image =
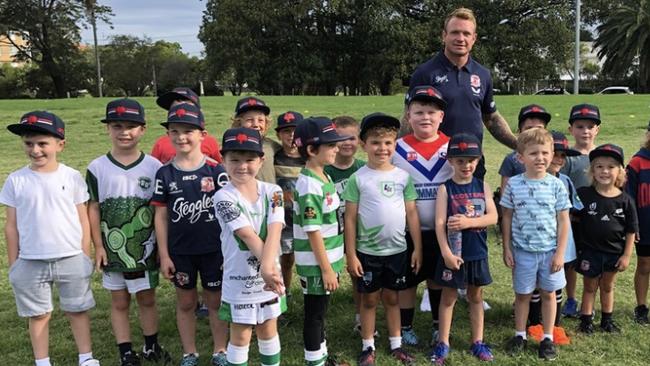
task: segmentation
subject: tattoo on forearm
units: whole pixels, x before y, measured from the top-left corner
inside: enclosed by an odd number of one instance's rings
[[[516,138],[503,116],[502,116],[497,112],[491,114],[484,117],[484,123],[486,127],[490,133],[496,140],[505,145],[513,149],[516,149]]]

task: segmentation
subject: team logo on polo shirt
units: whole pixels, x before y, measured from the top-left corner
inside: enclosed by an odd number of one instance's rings
[[[434,84],[448,83],[448,77],[445,73],[445,75],[436,75],[434,78]]]
[[[481,81],[479,76],[475,74],[472,74],[470,78],[470,83],[472,90],[473,93],[477,95],[481,93]]]

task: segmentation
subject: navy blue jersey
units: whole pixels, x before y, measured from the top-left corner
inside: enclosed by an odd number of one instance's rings
[[[179,255],[190,255],[211,253],[221,251],[220,237],[221,229],[215,216],[213,197],[216,192],[228,182],[227,174],[224,168],[214,160],[205,157],[203,162],[197,169],[189,171],[183,170],[176,166],[173,161],[161,167],[156,173],[155,188],[151,203],[158,206],[166,206],[168,210],[168,248],[170,254]]]
[[[439,130],[449,137],[461,132],[475,134],[482,142],[483,130],[483,115],[491,114],[497,110],[493,97],[493,89],[490,71],[470,57],[466,65],[460,68],[451,63],[444,54],[441,50],[435,56],[419,66],[411,77],[409,89],[421,85],[432,85],[441,92],[447,104],[443,121]]]
[[[469,217],[479,217],[484,215],[486,211],[486,204],[484,188],[484,182],[474,176],[470,184],[457,184],[451,178],[444,183],[447,191],[447,217],[459,214]],[[487,258],[487,228],[471,228],[462,230],[462,257],[464,261],[470,261],[479,260]]]

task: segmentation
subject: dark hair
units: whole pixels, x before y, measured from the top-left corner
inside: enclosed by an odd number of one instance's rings
[[[343,128],[351,126],[357,127],[358,129],[359,125],[359,122],[351,116],[347,116],[343,115],[345,116],[339,116],[332,119],[332,121],[338,129],[339,128]]]
[[[298,147],[298,151],[301,157],[302,158],[306,160],[309,159],[308,148],[310,146],[312,146],[314,150],[313,154],[317,154],[320,148],[320,145],[306,145]]]

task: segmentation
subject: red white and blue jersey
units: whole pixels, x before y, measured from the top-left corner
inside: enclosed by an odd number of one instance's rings
[[[640,233],[639,245],[650,245],[650,225],[644,224],[650,222],[650,150],[642,147],[631,159],[627,167],[627,174],[626,191],[635,201],[637,211]]]
[[[397,140],[396,151],[392,159],[394,165],[408,172],[412,179],[418,196],[416,203],[420,221],[421,231],[433,231],[435,227],[435,202],[439,185],[452,177],[453,169],[447,160],[447,153],[449,137],[438,131],[438,139],[427,143],[417,140],[412,133]]]
[[[166,206],[168,210],[168,246],[170,254],[181,255],[191,255],[213,253],[221,250],[221,244],[220,239],[221,229],[215,215],[213,198],[214,194],[228,182],[228,177],[224,167],[206,156],[203,162],[194,170],[184,170],[175,165],[173,160],[159,169],[156,174],[155,190],[150,204],[158,206]]]

